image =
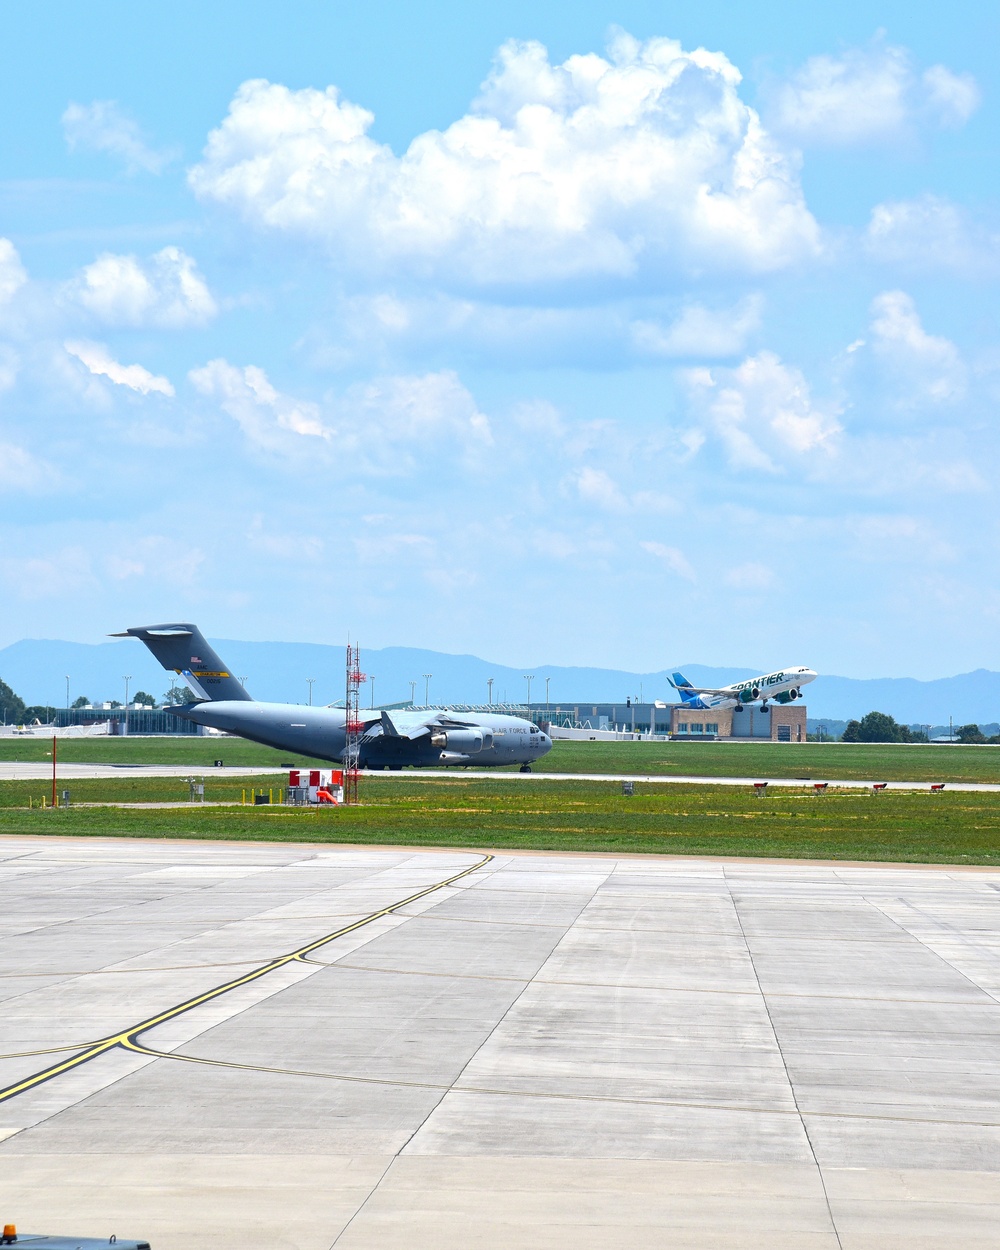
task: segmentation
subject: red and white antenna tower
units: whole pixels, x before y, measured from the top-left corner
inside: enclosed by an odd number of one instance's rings
[[[360,769],[361,741],[364,727],[360,712],[360,686],[368,679],[360,669],[360,648],[349,643],[346,650],[346,735],[344,757],[344,804],[358,803],[358,781]]]

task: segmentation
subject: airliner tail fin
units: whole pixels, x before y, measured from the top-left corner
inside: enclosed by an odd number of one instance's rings
[[[680,672],[674,672],[672,675],[671,683],[681,696],[682,701],[686,702],[690,702],[698,697],[689,681]]]

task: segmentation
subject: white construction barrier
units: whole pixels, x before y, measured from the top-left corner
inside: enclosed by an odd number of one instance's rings
[[[343,769],[314,769],[308,770],[294,769],[289,771],[288,794],[288,801],[294,803],[326,804],[339,805],[344,802]]]

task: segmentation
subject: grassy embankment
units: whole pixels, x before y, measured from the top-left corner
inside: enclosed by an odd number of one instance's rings
[[[0,833],[305,842],[717,855],[982,864],[1000,864],[1000,802],[991,794],[832,792],[817,797],[808,789],[773,792],[760,800],[747,789],[698,786],[650,786],[628,799],[615,783],[567,780],[536,785],[464,778],[460,774],[449,781],[403,782],[381,775],[362,782],[362,806],[340,810],[194,806],[170,809],[75,806],[65,810],[27,810],[29,794],[37,802],[44,787],[37,782],[0,782]],[[72,782],[73,802],[183,801],[188,790],[183,780],[127,778]],[[239,801],[239,783],[206,777],[206,799]]]
[[[868,779],[934,781],[978,781],[1000,783],[1000,745],[962,746],[919,746],[828,744],[727,743],[561,742],[536,766],[538,771],[572,774],[585,773],[738,776],[761,778],[797,777],[814,780]],[[60,761],[78,763],[181,765],[196,770],[209,768],[217,757],[231,767],[260,766],[280,769],[310,763],[309,759],[235,738],[191,738],[176,737],[63,739],[57,747]],[[45,762],[50,758],[51,738],[0,738],[0,760]]]

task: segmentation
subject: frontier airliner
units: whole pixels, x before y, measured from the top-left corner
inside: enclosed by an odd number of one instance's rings
[[[786,704],[802,697],[802,686],[816,679],[818,673],[806,667],[797,667],[771,673],[732,684],[722,688],[696,688],[679,672],[673,673],[671,683],[678,692],[684,705],[694,709],[733,709],[739,711],[746,705],[758,702],[765,708],[771,699],[780,704]]]

